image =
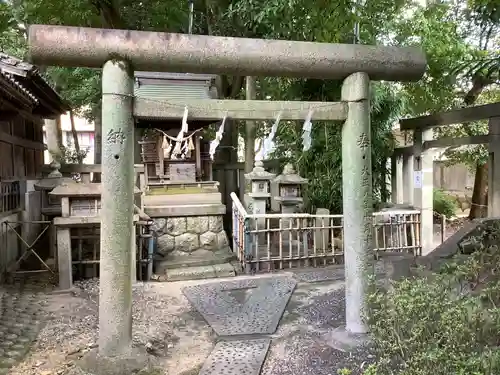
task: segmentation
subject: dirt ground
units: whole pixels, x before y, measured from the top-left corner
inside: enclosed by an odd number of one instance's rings
[[[133,346],[147,347],[154,355],[165,369],[165,374],[180,374],[179,369],[193,369],[199,367],[213,348],[213,334],[208,325],[202,324],[192,318],[192,309],[187,300],[181,293],[181,288],[187,283],[139,283],[134,286],[133,323]],[[71,294],[47,294],[47,321],[30,352],[23,362],[11,370],[11,375],[37,375],[66,374],[75,361],[89,350],[97,346],[98,326],[98,279],[74,283],[79,291]]]

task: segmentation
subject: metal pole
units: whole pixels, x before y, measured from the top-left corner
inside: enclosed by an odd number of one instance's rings
[[[102,76],[102,130],[103,134],[102,147],[102,189],[100,271],[99,328],[99,355],[107,357],[127,355],[131,349],[132,335],[132,250],[134,227],[133,223],[134,205],[134,123],[132,113],[133,89],[133,74],[128,63],[121,61],[108,61],[104,64]]]
[[[354,334],[366,333],[367,329],[363,317],[366,305],[367,286],[373,248],[372,240],[373,228],[372,179],[369,88],[370,82],[368,75],[364,73],[355,73],[345,79],[342,88],[342,100],[348,102],[348,118],[343,126],[342,135],[342,170],[343,192],[344,242],[346,307],[346,330]]]

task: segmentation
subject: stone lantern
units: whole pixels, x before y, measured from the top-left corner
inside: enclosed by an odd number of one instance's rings
[[[302,191],[303,186],[307,184],[308,180],[296,174],[292,164],[287,164],[284,168],[283,173],[275,178],[273,182],[278,183],[279,196],[273,198],[281,204],[281,210],[283,214],[291,213],[295,213],[298,206],[303,202]]]
[[[60,199],[58,199],[48,194],[56,187],[65,184],[77,183],[72,178],[64,177],[59,170],[61,166],[59,162],[53,161],[50,164],[51,171],[48,176],[36,182],[34,185],[35,190],[41,192],[41,213],[46,216],[53,217],[61,216],[61,204]]]
[[[277,183],[278,185],[279,196],[273,198],[281,204],[281,214],[292,214],[296,212],[299,205],[303,202],[302,193],[302,187],[308,183],[308,180],[296,174],[292,164],[286,164],[283,170],[283,173],[275,178],[273,182]],[[284,241],[289,239],[290,231],[292,224],[292,218],[283,218],[282,221],[283,228],[286,230],[282,237]]]
[[[249,173],[245,174],[245,179],[251,182],[251,191],[248,195],[252,201],[252,214],[266,214],[266,202],[271,197],[270,190],[270,181],[274,179],[277,175],[266,171],[263,167],[263,161],[256,161],[253,170]],[[265,218],[263,218],[258,220],[258,226],[265,226]]]
[[[45,218],[45,220],[52,221],[56,217],[60,217],[62,212],[61,203],[61,199],[49,194],[54,188],[61,185],[76,184],[76,183],[72,178],[64,177],[59,170],[61,168],[61,164],[56,161],[52,161],[50,164],[51,171],[47,177],[43,178],[35,183],[34,186],[35,191],[40,191],[41,197],[41,213]],[[56,252],[56,247],[55,230],[54,226],[50,226],[50,257],[54,259]]]

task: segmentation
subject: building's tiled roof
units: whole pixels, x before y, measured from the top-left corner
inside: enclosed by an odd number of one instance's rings
[[[14,76],[8,73],[4,73],[4,72],[0,70],[0,76],[2,77],[2,81],[5,83],[10,85],[22,95],[36,104],[38,103],[38,99],[27,89],[19,82],[16,80]]]
[[[32,102],[34,113],[43,117],[50,117],[58,115],[67,111],[69,107],[55,91],[49,85],[40,74],[38,68],[31,64],[1,52],[0,53],[0,77],[3,84],[9,84],[21,95]]]

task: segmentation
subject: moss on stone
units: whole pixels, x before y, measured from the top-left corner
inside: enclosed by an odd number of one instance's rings
[[[164,374],[163,370],[157,367],[153,368],[150,368],[144,369],[138,372],[137,375],[162,375]]]
[[[200,187],[187,187],[183,188],[179,187],[162,187],[160,188],[153,188],[146,192],[146,195],[166,195],[189,194],[198,194],[206,192],[206,190]]]
[[[178,375],[198,375],[202,367],[202,364],[200,364],[188,370],[182,372]]]

